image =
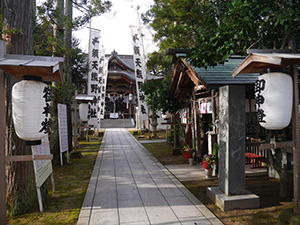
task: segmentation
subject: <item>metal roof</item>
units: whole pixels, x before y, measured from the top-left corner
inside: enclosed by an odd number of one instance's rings
[[[205,81],[208,86],[213,85],[219,85],[240,84],[253,84],[259,74],[255,74],[251,73],[247,74],[240,74],[237,78],[233,78],[231,73],[238,65],[242,63],[245,58],[237,56],[233,56],[227,60],[224,64],[220,64],[214,67],[208,67],[207,69],[203,68],[200,68],[191,66],[200,77]],[[184,58],[189,64],[189,60],[185,59],[186,58],[186,54],[177,54],[178,57]]]
[[[49,57],[45,56],[23,55],[19,55],[7,54],[5,57],[0,59],[0,68],[6,72],[20,79],[25,75],[33,75],[42,77],[43,81],[61,81],[60,62],[62,62],[65,60],[61,57]]]

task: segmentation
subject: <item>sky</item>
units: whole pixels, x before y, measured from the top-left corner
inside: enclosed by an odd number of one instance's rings
[[[139,14],[141,14],[148,10],[152,3],[153,5],[153,0],[111,0],[112,4],[113,4],[111,12],[102,15],[98,17],[94,17],[92,20],[91,27],[101,30],[100,34],[101,36],[100,41],[100,45],[103,45],[106,50],[105,53],[108,54],[115,50],[119,55],[125,54],[126,55],[132,55],[133,51],[131,33],[130,25],[138,26],[139,22],[137,9],[137,5],[141,6],[140,7]],[[158,49],[155,43],[153,43],[152,38],[153,31],[151,31],[142,25],[142,32],[145,36],[143,40],[146,54],[154,51]],[[80,47],[84,52],[88,52],[88,46],[89,30],[87,27],[83,29],[78,31],[73,31],[73,35],[80,40]],[[74,15],[76,15],[77,11],[73,11]]]

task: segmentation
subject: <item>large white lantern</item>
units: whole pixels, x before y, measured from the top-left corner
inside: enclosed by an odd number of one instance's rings
[[[47,135],[50,129],[51,98],[50,90],[49,86],[44,83],[40,82],[41,78],[26,76],[27,80],[23,80],[15,84],[12,89],[12,113],[15,130],[18,137],[26,141],[26,144],[33,145],[40,144],[42,139]]]
[[[88,111],[89,113],[88,103],[81,103],[79,106],[79,117],[81,121],[86,122],[88,121]]]
[[[260,125],[266,129],[273,130],[279,130],[284,128],[288,126],[291,120],[292,111],[293,91],[293,84],[292,79],[290,75],[279,72],[273,72],[264,74],[258,77],[255,83],[255,95],[257,114],[258,121]]]

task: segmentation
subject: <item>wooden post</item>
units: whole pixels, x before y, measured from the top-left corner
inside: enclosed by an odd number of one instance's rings
[[[77,89],[75,92],[75,100],[74,115],[74,125],[73,123],[74,131],[74,151],[77,151],[77,102],[76,98],[77,94]]]
[[[200,146],[201,138],[200,134],[199,121],[199,110],[197,108],[197,104],[196,97],[194,94],[193,99],[194,108],[193,106],[194,125],[194,137],[196,141],[195,144],[196,154],[197,162],[198,164],[198,160],[201,155]]]
[[[7,224],[6,209],[6,187],[5,166],[5,129],[6,125],[5,114],[5,103],[6,95],[5,80],[5,76],[4,72],[0,69],[0,224]],[[0,57],[4,57],[6,53],[6,45],[5,41],[0,41]]]
[[[300,176],[299,178],[300,172],[300,145],[299,124],[299,103],[298,82],[297,65],[292,65],[291,68],[291,75],[293,79],[293,113],[292,117],[293,137],[293,168],[294,192],[293,207],[294,213],[299,214],[300,214]],[[295,39],[291,39],[289,43],[289,46],[295,54],[296,51],[296,43]]]

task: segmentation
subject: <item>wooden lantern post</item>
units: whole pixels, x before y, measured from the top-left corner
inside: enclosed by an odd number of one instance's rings
[[[293,212],[297,214],[300,214],[300,153],[300,145],[299,122],[299,100],[298,81],[297,66],[300,62],[300,54],[293,54],[292,51],[282,50],[284,51],[276,50],[248,50],[249,56],[232,72],[232,76],[235,77],[241,73],[262,73],[265,69],[270,68],[282,68],[291,65],[291,76],[293,80],[293,104],[292,117],[293,139],[292,143],[281,143],[281,144],[293,147],[293,165],[294,187]],[[270,148],[273,146],[266,146],[263,148]]]
[[[18,79],[21,79],[23,75],[36,75],[42,77],[44,81],[62,81],[61,77],[60,68],[60,63],[64,61],[64,59],[60,57],[47,57],[43,56],[23,55],[6,55],[6,42],[2,40],[0,42],[0,59],[1,57],[0,66],[0,224],[7,224],[6,207],[6,183],[5,166],[6,162],[11,161],[21,161],[44,160],[50,160],[54,157],[51,155],[35,155],[34,157],[30,155],[18,156],[5,156],[5,129],[6,125],[5,112],[6,91],[5,82],[5,76],[4,71],[14,76]],[[23,74],[25,73],[31,73],[29,74]]]

